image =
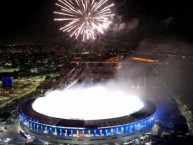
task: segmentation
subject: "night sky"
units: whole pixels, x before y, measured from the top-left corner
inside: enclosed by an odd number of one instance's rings
[[[181,0],[114,0],[116,6],[114,10],[118,18],[115,19],[115,23],[126,24],[128,31],[117,31],[114,33],[120,33],[116,36],[125,36],[139,38],[139,39],[161,37],[168,36],[177,38],[186,41],[191,42],[193,39],[193,0],[187,0],[183,1]],[[66,35],[58,31],[60,25],[52,20],[55,18],[53,12],[56,8],[54,4],[57,0],[2,0],[0,6],[0,15],[1,19],[0,26],[0,42],[42,42],[62,40]]]

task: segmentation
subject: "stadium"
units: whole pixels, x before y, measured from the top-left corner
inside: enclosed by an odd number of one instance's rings
[[[136,111],[132,112],[129,114],[124,114],[116,115],[116,117],[110,116],[106,118],[103,115],[103,118],[76,119],[76,115],[74,118],[54,117],[48,114],[41,113],[34,109],[33,104],[36,99],[29,99],[22,104],[19,109],[19,113],[20,125],[23,130],[24,131],[34,137],[43,140],[53,143],[60,144],[107,144],[122,143],[131,140],[144,133],[150,130],[153,125],[156,108],[151,102],[147,101],[143,101],[143,106]],[[133,102],[128,102],[124,103],[125,101],[120,99],[118,103],[125,105],[127,103],[129,107]],[[112,114],[116,111],[116,106],[114,106],[115,110],[112,110]],[[86,106],[87,102],[85,101],[86,104],[81,104]],[[70,108],[66,108],[66,110],[70,110]],[[93,114],[97,114],[95,111]],[[102,112],[98,112],[102,114]],[[65,112],[65,110],[62,111]]]

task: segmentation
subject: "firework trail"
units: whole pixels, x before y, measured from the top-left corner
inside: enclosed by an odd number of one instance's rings
[[[96,37],[97,33],[99,33],[103,34],[105,29],[107,29],[112,22],[112,19],[114,15],[111,11],[111,8],[115,5],[113,4],[108,5],[108,0],[57,0],[59,1],[55,4],[61,9],[58,11],[54,11],[54,14],[56,14],[61,17],[53,19],[56,21],[60,21],[64,22],[64,26],[59,29],[64,32],[68,32],[70,35],[70,37],[74,36],[76,38],[81,37],[83,41],[93,39],[97,38]]]

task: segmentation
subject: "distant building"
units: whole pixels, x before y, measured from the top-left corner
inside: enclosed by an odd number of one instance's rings
[[[9,76],[5,76],[7,77],[2,77],[2,87],[5,88],[12,88],[13,84],[12,82],[12,78]]]

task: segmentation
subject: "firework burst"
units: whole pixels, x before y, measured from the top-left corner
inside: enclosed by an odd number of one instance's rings
[[[114,15],[111,11],[111,8],[115,5],[113,4],[108,5],[108,0],[57,0],[59,1],[55,4],[61,9],[58,11],[53,12],[61,17],[55,19],[55,21],[60,21],[64,22],[64,26],[63,26],[59,29],[64,32],[68,32],[70,34],[70,38],[74,36],[77,40],[77,38],[81,37],[83,41],[91,39],[95,39],[97,33],[99,33],[103,34],[105,29],[107,29],[112,22],[113,21],[111,21]]]

